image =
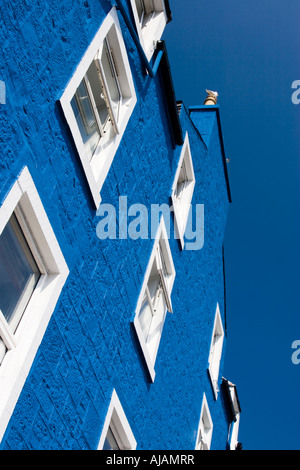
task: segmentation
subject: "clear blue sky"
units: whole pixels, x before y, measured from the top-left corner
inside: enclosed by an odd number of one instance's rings
[[[233,201],[230,207],[224,243],[226,266],[228,339],[224,376],[237,384],[242,409],[240,437],[244,449],[300,449],[300,365],[294,365],[291,360],[293,340],[300,339],[300,212],[299,208],[300,106],[292,103],[292,82],[300,79],[299,23],[300,19],[300,0],[221,0],[199,1],[170,0],[173,17],[164,34],[168,49],[177,99],[183,100],[186,106],[203,104],[206,88],[218,91],[226,154],[229,159],[229,175]]]

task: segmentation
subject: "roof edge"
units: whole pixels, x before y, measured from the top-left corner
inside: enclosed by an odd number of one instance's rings
[[[189,106],[188,110],[190,118],[192,112],[215,112],[216,114],[218,126],[219,134],[221,149],[223,165],[224,173],[225,177],[229,203],[232,203],[231,191],[230,186],[228,171],[227,165],[225,148],[220,116],[220,110],[219,105],[198,105],[194,106]]]

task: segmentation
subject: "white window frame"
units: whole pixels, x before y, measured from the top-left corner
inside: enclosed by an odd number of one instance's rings
[[[220,311],[219,304],[217,304],[212,335],[209,354],[208,365],[208,370],[214,394],[216,400],[217,399],[219,390],[218,381],[219,383],[219,371],[223,345],[224,337],[224,331]]]
[[[132,10],[136,26],[138,36],[148,61],[150,61],[156,47],[156,43],[160,40],[168,20],[164,0],[143,0],[146,9],[149,13],[146,17],[140,20],[136,4],[136,0],[131,0]]]
[[[73,137],[94,201],[97,209],[101,202],[100,192],[109,170],[137,100],[132,76],[125,46],[117,14],[116,8],[114,6],[107,15],[102,24],[75,71],[60,99],[61,106]],[[110,117],[105,132],[99,142],[91,159],[86,151],[76,118],[71,105],[72,100],[81,82],[85,80],[92,106],[98,126],[102,128],[94,99],[90,90],[90,84],[87,77],[87,71],[94,60],[100,76],[103,71],[99,55],[107,38],[114,53],[114,65],[118,70],[118,86],[121,93],[119,115],[118,119],[113,112],[105,75],[102,73],[103,94],[107,99],[108,108]]]
[[[229,430],[230,442],[229,441],[230,450],[235,450],[237,446],[238,442],[239,425],[240,421],[240,412],[238,402],[237,403],[236,389],[235,385],[231,384],[233,385],[229,385],[229,389],[235,414],[235,421],[231,422]]]
[[[115,389],[114,388],[108,410],[106,416],[98,446],[98,450],[102,450],[105,442],[109,427],[113,428],[114,432],[115,432],[114,436],[118,444],[120,450],[136,450],[137,443],[131,428],[125,414]]]
[[[158,228],[153,248],[147,267],[144,278],[135,313],[135,317],[133,322],[135,329],[141,348],[152,382],[154,382],[155,376],[155,372],[154,367],[159,346],[167,311],[172,312],[171,294],[176,274],[169,243],[165,223],[162,217]],[[166,305],[163,313],[157,320],[154,314],[150,328],[149,341],[146,341],[139,318],[139,315],[145,295],[147,295],[148,283],[153,265],[161,266],[162,262],[165,264],[168,274],[164,281],[162,279],[162,292]],[[163,261],[161,258],[163,255]]]
[[[212,436],[213,428],[213,424],[205,393],[204,392],[202,402],[199,422],[197,434],[195,450],[210,450]]]
[[[189,212],[194,190],[196,180],[193,165],[188,133],[186,132],[185,138],[173,183],[172,188],[171,196],[174,213],[176,236],[180,240],[181,248],[184,249],[184,235],[188,218]],[[184,172],[186,179],[181,194],[180,198],[176,197],[178,180],[181,178]]]
[[[69,272],[68,268],[31,176],[27,167],[25,167],[0,207],[0,234],[1,234],[13,213],[19,212],[23,220],[19,220],[24,235],[38,265],[41,275],[25,309],[17,329],[13,333],[1,312],[0,333],[8,349],[0,366],[0,442],[2,438],[34,359]]]

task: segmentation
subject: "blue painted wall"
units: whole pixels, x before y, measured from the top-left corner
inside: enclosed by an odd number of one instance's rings
[[[222,395],[215,402],[207,371],[208,357],[217,300],[225,325],[222,243],[229,201],[224,171],[217,107],[208,112],[200,108],[191,113],[183,107],[179,116],[184,134],[188,130],[196,179],[193,203],[205,204],[205,244],[201,251],[182,251],[175,239],[170,240],[176,275],[172,296],[174,315],[167,315],[155,366],[156,376],[153,385],[149,380],[132,325],[136,304],[154,240],[98,240],[95,229],[99,222],[82,168],[65,121],[57,102],[73,72],[111,6],[106,0],[13,1],[2,0],[0,15],[0,78],[6,82],[7,104],[0,109],[0,199],[1,203],[24,166],[28,166],[70,270],[69,275],[5,434],[0,445],[0,449],[96,449],[113,389],[117,392],[140,449],[194,449],[203,393],[206,393],[214,425],[211,449],[226,449],[228,426]],[[132,71],[138,100],[101,193],[103,202],[117,204],[120,195],[128,196],[128,204],[141,203],[146,205],[167,203],[182,147],[173,148],[166,109],[164,105],[159,74],[154,80],[143,73],[137,51],[127,29],[121,19],[121,23]],[[221,377],[226,347],[225,340],[220,371]]]

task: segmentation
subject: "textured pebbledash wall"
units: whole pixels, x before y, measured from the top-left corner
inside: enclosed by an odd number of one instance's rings
[[[1,204],[24,166],[28,166],[69,268],[70,273],[0,445],[0,449],[96,449],[98,444],[113,389],[116,390],[136,439],[138,449],[194,449],[204,391],[207,398],[213,422],[212,449],[226,449],[228,425],[222,394],[215,400],[207,371],[209,350],[217,301],[225,328],[224,285],[222,243],[229,201],[224,170],[218,107],[192,109],[191,114],[182,106],[180,116],[183,133],[188,132],[196,179],[193,203],[205,204],[205,246],[199,251],[182,251],[177,240],[170,240],[176,275],[172,294],[173,314],[167,314],[155,366],[156,375],[154,383],[150,381],[132,324],[143,279],[154,240],[98,240],[95,230],[99,221],[79,158],[58,101],[81,58],[111,7],[111,2],[103,0],[74,1],[2,0],[0,15],[0,78],[6,82],[6,105],[0,109],[0,198]],[[137,50],[125,25],[120,16],[121,24],[137,94],[137,102],[101,193],[103,203],[118,205],[119,196],[127,195],[129,204],[140,203],[144,205],[170,203],[170,193],[181,150],[180,145],[174,148],[159,73],[154,80],[144,74]],[[220,369],[221,379],[226,347],[225,340]]]

